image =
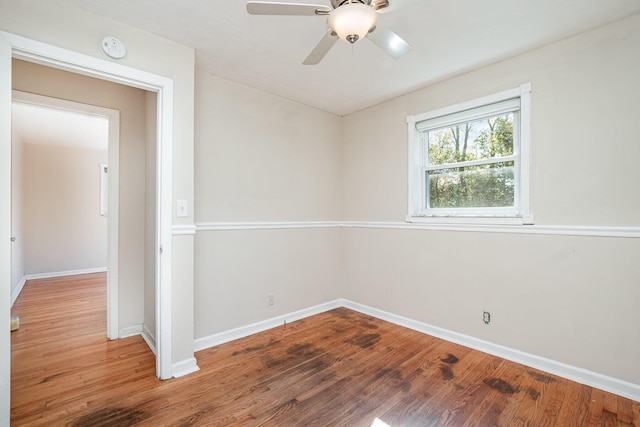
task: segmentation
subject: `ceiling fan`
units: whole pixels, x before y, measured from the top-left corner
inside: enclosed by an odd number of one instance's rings
[[[397,9],[397,5],[406,4],[417,0],[331,0],[331,6],[297,3],[286,3],[255,1],[249,1],[246,6],[248,13],[252,15],[320,16],[327,16],[328,30],[304,61],[304,65],[317,65],[340,38],[352,44],[366,37],[386,53],[393,58],[398,58],[406,54],[411,50],[411,46],[394,32],[378,23],[378,14]]]

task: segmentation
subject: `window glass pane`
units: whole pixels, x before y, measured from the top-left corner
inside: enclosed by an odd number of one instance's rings
[[[514,113],[512,112],[477,120],[458,124],[437,129],[433,129],[426,132],[428,157],[428,165],[453,164],[459,162],[505,157],[513,154],[513,147],[514,143],[513,134]]]
[[[466,167],[446,168],[426,172],[428,208],[463,208],[486,207],[514,207],[514,161]]]

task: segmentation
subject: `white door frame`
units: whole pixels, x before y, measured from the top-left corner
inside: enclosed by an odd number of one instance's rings
[[[11,104],[11,57],[150,91],[157,93],[156,191],[156,319],[156,376],[161,379],[172,378],[171,310],[172,214],[172,156],[173,134],[173,80],[169,78],[33,40],[5,32],[0,32],[0,160],[0,226],[0,291],[10,295],[10,256],[4,256],[6,251],[10,254],[10,230],[11,134],[10,120]],[[0,328],[0,363],[0,392],[8,391],[0,403],[0,423],[9,400],[10,380],[10,340],[8,328]],[[9,317],[10,308],[8,298],[0,298],[0,319]]]
[[[6,321],[10,318],[11,272],[11,156],[11,125],[10,121],[11,109],[11,44],[0,36],[0,293],[0,325],[6,325]],[[9,425],[10,417],[11,340],[9,328],[0,327],[0,425]]]
[[[108,180],[108,192],[107,221],[107,264],[107,335],[109,339],[119,339],[118,304],[118,278],[119,216],[119,148],[120,114],[118,110],[97,106],[46,96],[13,90],[12,97],[14,102],[48,107],[56,109],[103,117],[109,121],[108,130],[108,165],[109,169]]]

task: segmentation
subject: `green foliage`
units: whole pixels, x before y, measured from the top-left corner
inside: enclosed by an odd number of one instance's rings
[[[484,156],[483,158],[498,157],[508,156],[513,154],[513,119],[512,115],[507,116],[503,115],[487,120],[488,128],[481,131],[475,142],[477,144]]]
[[[467,166],[455,165],[463,162],[504,157],[513,155],[513,114],[507,114],[478,121],[465,123],[450,127],[428,132],[428,157],[430,166],[443,165],[441,169],[430,171],[426,177],[429,197],[429,207],[435,208],[502,207],[514,205],[514,161]]]

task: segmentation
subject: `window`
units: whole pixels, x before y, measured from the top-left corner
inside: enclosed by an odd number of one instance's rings
[[[100,215],[103,216],[108,216],[108,164],[100,163]]]
[[[529,105],[530,83],[518,88],[475,100],[408,118],[409,135],[409,211],[406,221],[413,222],[468,223],[473,224],[530,224],[534,221],[529,211]]]

